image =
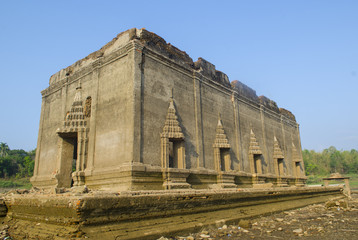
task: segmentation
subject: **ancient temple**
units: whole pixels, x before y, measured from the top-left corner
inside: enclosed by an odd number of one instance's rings
[[[120,34],[102,48],[81,60],[51,76],[48,88],[42,91],[42,105],[34,174],[31,180],[34,186],[48,188],[66,188],[85,185],[90,189],[129,190],[193,189],[303,186],[306,180],[302,158],[299,127],[293,114],[287,110],[278,107],[275,102],[263,96],[258,97],[255,91],[238,81],[230,82],[225,74],[215,69],[214,65],[201,58],[195,62],[185,53],[155,34],[143,29],[130,29]]]

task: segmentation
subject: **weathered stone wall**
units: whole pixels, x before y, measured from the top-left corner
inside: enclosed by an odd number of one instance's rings
[[[92,176],[94,170],[101,172],[107,169],[119,168],[123,164],[129,165],[132,160],[133,136],[133,58],[128,53],[131,48],[128,44],[129,32],[113,40],[112,45],[99,50],[103,53],[94,54],[82,60],[52,76],[50,80],[50,87],[42,92],[43,98],[35,171],[32,181],[37,185],[41,186],[43,180],[45,186],[54,183],[56,174],[61,171],[59,155],[61,147],[57,130],[62,127],[66,114],[71,108],[76,93],[76,89],[80,84],[82,88],[81,94],[84,102],[88,96],[92,98],[91,117],[87,119],[87,123],[91,130],[88,138],[86,170]]]
[[[237,81],[231,83],[225,74],[216,70],[214,65],[201,58],[195,62],[184,52],[176,48],[155,34],[142,29],[132,29],[120,34],[103,48],[52,76],[49,88],[44,90],[34,176],[31,180],[35,186],[52,187],[68,187],[71,180],[70,165],[73,159],[68,159],[73,149],[77,148],[77,161],[76,170],[71,174],[74,185],[87,185],[93,188],[107,188],[127,190],[184,188],[189,187],[198,188],[247,186],[258,183],[302,184],[305,180],[304,175],[298,126],[292,113],[284,109],[279,109],[275,102],[263,96],[258,97],[255,91]],[[169,155],[168,141],[183,142],[177,155],[183,154],[180,167],[168,168],[165,164]],[[84,105],[87,97],[91,97],[90,115],[79,113],[80,128],[69,127],[74,120],[68,117],[68,111],[87,111]],[[177,137],[164,137],[164,129],[168,121],[168,109],[172,103],[174,107],[174,118],[170,124],[178,124],[177,128],[167,127],[167,134]],[[261,154],[262,172],[255,173],[253,164],[254,154]],[[277,173],[277,156],[283,159],[284,171],[279,177]],[[301,164],[300,176],[296,175],[295,161]],[[72,145],[65,141],[77,141],[78,146]],[[221,126],[224,133],[217,134]]]
[[[131,90],[133,85],[128,67],[128,57],[118,59],[118,60],[101,68],[99,73],[98,96],[98,102],[96,114],[97,116],[96,123],[96,132],[94,162],[94,168],[110,168],[117,167],[121,164],[128,163],[132,157],[131,152],[132,147],[131,140],[133,137],[132,129],[127,126],[131,126],[133,121],[133,109],[132,96],[133,94]]]

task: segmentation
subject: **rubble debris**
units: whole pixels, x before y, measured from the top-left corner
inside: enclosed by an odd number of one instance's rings
[[[300,239],[303,237],[310,237],[307,239],[319,239],[323,240],[340,239],[355,239],[358,232],[357,226],[358,218],[358,199],[357,196],[351,200],[343,199],[333,199],[321,204],[315,204],[305,207],[289,211],[280,212],[272,215],[250,220],[250,227],[243,228],[240,222],[231,225],[226,223],[212,228],[207,228],[198,233],[189,234],[191,238],[184,238],[189,240],[206,239],[201,236],[204,231],[212,240],[249,239]],[[174,240],[179,238],[168,238]]]

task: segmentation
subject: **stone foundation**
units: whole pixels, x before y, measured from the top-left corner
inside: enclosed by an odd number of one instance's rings
[[[7,208],[3,199],[0,198],[0,221],[6,216],[7,212]]]
[[[211,225],[217,222],[234,222],[241,219],[304,206],[325,201],[333,197],[344,197],[341,187],[305,187],[301,188],[291,187],[285,188],[255,189],[186,190],[154,191],[132,191],[116,193],[102,192],[80,193],[66,192],[62,194],[31,193],[27,194],[9,194],[5,197],[8,213],[4,223],[10,226],[9,232],[14,239],[24,238],[29,239],[68,239],[72,238],[81,239],[154,239],[163,235],[195,230],[207,225]]]

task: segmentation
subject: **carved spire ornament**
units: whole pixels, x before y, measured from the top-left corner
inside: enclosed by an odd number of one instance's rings
[[[87,125],[87,121],[85,120],[84,109],[82,99],[82,92],[81,83],[79,83],[79,85],[76,89],[76,93],[70,110],[67,114],[64,121],[63,129],[60,130],[63,132],[77,132],[79,128],[85,128]]]
[[[274,155],[273,157],[277,159],[283,159],[284,157],[284,155],[279,145],[279,143],[275,135],[274,138]]]
[[[222,148],[231,148],[231,147],[228,140],[224,130],[220,114],[219,114],[218,118],[218,122],[216,130],[216,136],[215,141],[213,145],[213,147]]]
[[[170,139],[184,139],[184,135],[180,126],[176,112],[174,104],[173,95],[171,95],[167,114],[163,131],[161,134],[161,137],[164,137]]]
[[[254,133],[252,129],[251,130],[250,135],[250,139],[249,154],[262,154],[262,150],[261,149]]]

